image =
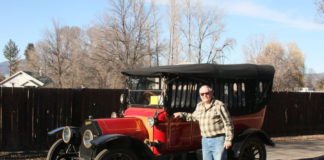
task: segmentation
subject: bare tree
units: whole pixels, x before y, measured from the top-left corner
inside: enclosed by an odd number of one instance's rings
[[[244,51],[247,57],[249,57],[248,60],[249,63],[263,64],[268,64],[273,65],[276,71],[275,73],[273,89],[277,91],[292,91],[296,90],[300,87],[304,86],[304,58],[302,53],[299,49],[296,43],[289,43],[283,46],[280,42],[272,41],[265,44],[263,37],[258,39],[252,40],[250,44],[245,46],[245,50]],[[266,44],[263,46],[261,45]]]
[[[153,59],[153,52],[155,49],[151,46],[157,46],[148,41],[152,39],[153,31],[152,26],[154,26],[149,19],[151,14],[150,9],[145,7],[143,0],[115,0],[110,1],[111,7],[101,20],[101,21],[88,30],[89,42],[89,54],[87,55],[93,63],[88,66],[93,71],[94,77],[96,77],[98,86],[105,88],[109,87],[112,88],[120,87],[124,84],[120,73],[121,69],[127,69],[144,66],[149,66],[151,62],[147,62],[145,58]]]
[[[180,1],[170,0],[170,5],[167,10],[169,21],[167,22],[169,34],[169,39],[161,41],[163,25],[160,20],[159,10],[155,4],[155,0],[151,0],[151,4],[148,6],[145,0],[111,0],[109,9],[97,22],[87,29],[84,35],[82,30],[77,27],[61,26],[54,21],[53,23],[54,29],[47,32],[43,40],[37,43],[35,51],[27,49],[28,59],[33,59],[39,63],[31,63],[36,69],[41,70],[53,79],[57,87],[76,87],[83,85],[88,87],[111,88],[119,88],[123,86],[124,79],[120,73],[121,69],[129,69],[146,66],[157,66],[164,62],[168,64],[176,64],[183,59],[190,62],[195,61],[199,63],[217,63],[216,61],[223,58],[225,51],[233,46],[233,40],[229,39],[223,41],[222,34],[224,31],[224,25],[222,21],[223,16],[219,10],[206,8],[201,6],[198,1],[186,0],[183,6]],[[166,58],[165,62],[160,59]]]
[[[65,81],[64,83],[66,87],[73,88],[77,88],[81,86],[85,83],[84,72],[83,68],[83,64],[86,59],[85,58],[86,50],[84,42],[84,36],[83,32],[80,28],[76,27],[69,27],[71,28],[66,28],[66,30],[64,39],[66,39],[67,47],[68,45],[70,46],[65,48],[68,49],[69,47],[70,56],[68,60],[70,65],[69,69],[66,75],[64,75]]]
[[[88,60],[89,61],[85,61],[85,68],[88,72],[88,73],[87,77],[91,78],[92,86],[95,87],[101,88],[105,88],[113,86],[112,81],[109,81],[109,77],[111,77],[110,73],[117,70],[114,66],[114,61],[116,57],[117,56],[112,53],[113,48],[112,39],[113,33],[106,29],[101,26],[95,26],[89,29],[88,29],[87,33],[89,37],[89,49],[87,54]]]
[[[190,62],[192,61],[192,46],[193,42],[192,41],[194,37],[192,36],[194,36],[193,32],[195,28],[193,28],[194,26],[194,19],[195,11],[198,10],[194,7],[199,3],[196,1],[188,0],[184,0],[184,4],[182,10],[183,20],[183,24],[180,29],[186,40],[184,46],[185,50],[186,48],[187,57],[187,61]]]
[[[322,79],[318,80],[315,86],[316,86],[316,90],[320,91],[324,91],[324,78],[320,78]]]
[[[117,56],[119,61],[124,65],[120,68],[132,68],[143,65],[141,59],[148,55],[146,48],[147,48],[146,44],[146,34],[150,31],[148,17],[149,12],[145,9],[143,0],[116,0],[118,2],[112,1],[113,8],[112,10],[113,16],[107,16],[106,22],[106,29],[112,33],[112,41],[113,49],[112,53]]]
[[[305,69],[304,58],[303,54],[300,50],[297,44],[298,43],[292,42],[286,44],[287,50],[288,55],[287,60],[288,61],[290,66],[292,75],[293,78],[291,82],[295,82],[289,84],[293,84],[296,86],[292,86],[289,88],[296,87],[300,87],[304,86],[304,81]]]
[[[51,77],[55,83],[57,87],[62,88],[71,87],[75,86],[74,82],[80,80],[75,80],[75,74],[77,74],[76,69],[77,68],[76,57],[80,57],[81,42],[81,38],[80,36],[81,30],[77,27],[70,27],[66,26],[62,28],[57,22],[53,21],[53,25],[54,29],[53,31],[48,31],[45,35],[44,39],[37,44],[37,48],[44,65],[45,70],[47,75]]]
[[[319,78],[316,74],[314,70],[313,69],[309,69],[307,75],[305,75],[305,84],[304,86],[311,88],[315,88],[317,91],[317,85],[316,83],[318,82],[316,82]]]
[[[160,22],[159,11],[155,4],[155,0],[151,0],[151,9],[152,17],[151,15],[152,33],[153,34],[149,41],[147,42],[152,43],[153,48],[152,49],[152,56],[150,64],[155,62],[155,66],[159,66],[160,64],[161,59],[163,51],[163,44],[160,39]],[[151,48],[150,46],[149,48]]]
[[[317,12],[321,19],[324,19],[324,0],[315,0],[315,4],[317,5]],[[322,20],[321,20],[322,22],[324,21]]]
[[[181,42],[180,39],[179,26],[181,25],[179,9],[180,7],[176,0],[170,0],[170,5],[168,8],[168,12],[169,20],[168,24],[169,34],[169,42],[168,61],[167,63],[173,65],[171,64],[176,64],[178,63],[178,59],[180,55]]]
[[[270,42],[264,46],[264,49],[262,53],[257,55],[256,60],[257,63],[260,64],[270,64],[274,66],[276,71],[274,79],[274,84],[273,89],[278,91],[279,90],[287,90],[284,82],[287,79],[283,78],[286,74],[286,72],[285,68],[288,66],[286,66],[286,62],[284,59],[284,49],[280,42]]]
[[[250,63],[256,63],[256,57],[263,52],[264,47],[266,44],[265,38],[264,35],[257,35],[254,37],[250,37],[248,41],[248,44],[243,45],[243,52],[245,56],[246,61]]]
[[[185,55],[190,62],[194,54],[196,58],[195,61],[198,63],[217,63],[217,61],[225,57],[224,53],[226,49],[231,49],[234,43],[234,40],[228,39],[223,42],[221,42],[222,33],[224,32],[224,25],[222,21],[224,16],[220,10],[216,8],[201,7],[200,1],[186,0],[184,2],[183,13],[184,17],[182,19],[183,21],[181,27],[180,27],[185,40],[183,47],[187,50]]]
[[[224,60],[225,60],[227,56],[226,57],[225,52],[230,50],[233,49],[234,43],[235,45],[235,40],[233,39],[226,39],[220,46],[216,47],[217,42],[219,41],[220,35],[216,35],[218,36],[214,36],[210,43],[211,48],[210,48],[207,60],[207,63],[220,63],[224,64]]]

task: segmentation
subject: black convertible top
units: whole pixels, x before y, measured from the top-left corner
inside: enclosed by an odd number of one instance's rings
[[[211,78],[234,79],[273,79],[274,73],[275,71],[273,66],[269,65],[244,64],[228,64],[224,65],[216,64],[187,64],[183,65],[174,65],[144,68],[127,70],[123,70],[121,73],[125,75],[132,76],[146,76],[153,77],[162,76],[173,77],[177,76],[185,78],[187,77],[206,78]]]

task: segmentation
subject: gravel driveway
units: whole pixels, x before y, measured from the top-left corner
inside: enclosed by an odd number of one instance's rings
[[[286,137],[272,138],[276,145],[275,147],[271,147],[267,146],[267,160],[324,160],[324,135],[314,135],[310,136]],[[23,152],[0,152],[0,160],[5,159],[13,160],[14,159],[41,160],[45,160],[47,152],[45,151],[27,151]]]
[[[289,138],[282,138],[272,139],[274,140],[276,145],[275,147],[271,147],[267,146],[267,159],[270,160],[324,160],[324,135],[317,135],[313,136],[305,136]]]

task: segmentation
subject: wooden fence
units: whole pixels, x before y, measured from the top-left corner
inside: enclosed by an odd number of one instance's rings
[[[263,126],[263,130],[267,132],[271,137],[280,136],[292,136],[296,135],[319,134],[324,134],[324,93],[312,92],[276,92],[272,94],[272,98],[268,106]]]
[[[47,132],[60,126],[69,125],[80,126],[85,119],[91,114],[95,118],[102,117],[110,117],[112,112],[118,112],[120,109],[119,99],[120,95],[124,90],[102,89],[59,89],[37,88],[0,88],[0,150],[15,150],[38,149],[48,149],[55,137],[51,137],[47,136]],[[272,94],[272,99],[267,110],[263,128],[270,136],[284,136],[306,134],[315,134],[324,132],[324,93],[303,93],[280,92]]]
[[[58,127],[68,125],[81,126],[81,123],[91,115],[95,118],[102,117],[110,117],[112,112],[118,112],[120,108],[119,98],[123,90],[103,89],[59,89],[37,88],[0,88],[0,150],[38,149],[48,148],[48,145],[56,138],[47,136],[47,132]]]

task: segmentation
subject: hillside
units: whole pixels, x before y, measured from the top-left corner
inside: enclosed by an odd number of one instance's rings
[[[5,75],[9,75],[9,69],[8,68],[9,64],[6,60],[5,62],[0,62],[0,74]]]

